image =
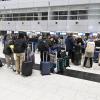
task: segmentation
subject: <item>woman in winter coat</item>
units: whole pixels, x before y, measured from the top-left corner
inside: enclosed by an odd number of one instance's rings
[[[83,66],[85,67],[92,67],[93,63],[93,59],[95,47],[95,44],[93,40],[91,38],[91,40],[87,42],[87,44],[85,52],[85,58]],[[90,66],[89,65],[87,66],[86,66],[88,58],[90,60]]]

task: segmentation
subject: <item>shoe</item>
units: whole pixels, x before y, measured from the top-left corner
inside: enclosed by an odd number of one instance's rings
[[[19,74],[21,73],[16,71],[17,76]]]
[[[20,72],[20,75],[22,75],[22,72]]]
[[[15,73],[16,72],[16,68],[14,67],[12,67],[12,69]]]

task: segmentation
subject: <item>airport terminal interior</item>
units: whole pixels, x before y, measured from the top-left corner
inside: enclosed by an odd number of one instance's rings
[[[0,0],[0,100],[75,100],[100,100],[100,0],[41,0]]]

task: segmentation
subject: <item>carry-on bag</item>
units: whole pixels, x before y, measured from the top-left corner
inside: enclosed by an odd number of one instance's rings
[[[63,58],[64,60],[64,67],[70,67],[69,58],[67,55]]]
[[[29,55],[25,56],[25,60],[22,64],[22,68],[21,72],[22,70],[22,75],[25,76],[30,76],[32,73],[33,63],[30,59],[30,61],[28,60],[28,56]]]
[[[82,54],[80,53],[75,53],[74,56],[74,65],[81,65],[81,60],[82,56],[81,58]]]
[[[43,56],[43,61],[41,62],[40,63],[40,70],[42,75],[50,75],[51,64],[50,61],[47,61],[48,56],[48,52],[46,55],[46,61],[44,61],[44,55]]]
[[[64,63],[64,59],[62,58],[58,58],[57,61],[57,73],[63,73],[64,72],[65,64]]]

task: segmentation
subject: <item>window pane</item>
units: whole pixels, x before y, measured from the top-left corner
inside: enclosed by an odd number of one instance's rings
[[[33,16],[33,13],[27,13],[27,16]]]
[[[86,10],[79,10],[79,14],[87,14],[89,12]]]
[[[12,21],[12,18],[7,18],[4,20],[8,21]]]
[[[26,16],[26,14],[24,13],[20,13],[20,16]]]
[[[12,14],[6,14],[6,17],[12,17]]]
[[[38,13],[36,12],[35,11],[34,16],[38,16]]]
[[[34,20],[38,20],[38,17],[34,17]]]
[[[18,17],[20,15],[16,13],[12,15],[14,16],[12,17]]]
[[[52,20],[58,20],[60,18],[58,16],[54,16],[53,15]]]
[[[59,20],[67,20],[67,16],[59,16]]]
[[[70,16],[70,20],[77,20],[77,16]]]
[[[27,18],[23,17],[20,17],[19,20],[25,20]]]
[[[78,13],[78,11],[70,11],[70,15],[77,15]]]
[[[67,15],[67,11],[59,11],[59,15]]]
[[[79,20],[84,19],[88,19],[88,16],[78,16],[78,18]]]
[[[27,17],[26,20],[33,20],[33,17]]]
[[[56,15],[60,14],[59,13],[58,11],[55,11],[51,14]]]
[[[14,21],[18,21],[20,19],[18,17],[14,17],[13,20]]]
[[[48,16],[48,12],[42,12],[42,16]]]
[[[48,20],[48,17],[42,17],[42,20]]]

